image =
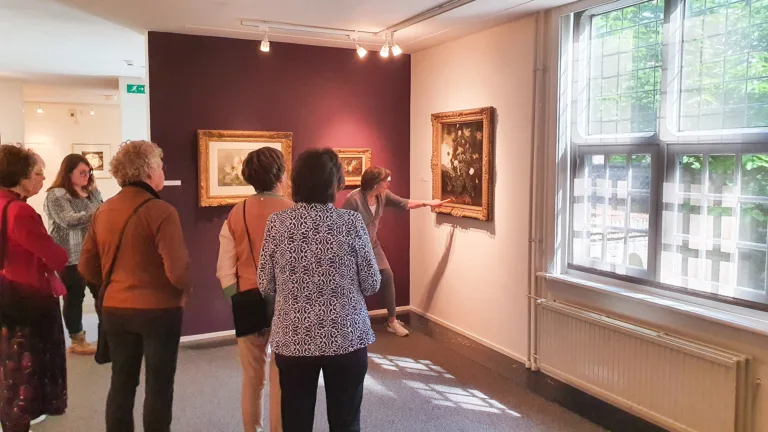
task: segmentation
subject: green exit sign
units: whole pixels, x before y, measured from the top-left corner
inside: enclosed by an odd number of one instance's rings
[[[146,86],[142,85],[128,84],[127,87],[127,93],[130,94],[146,94]]]

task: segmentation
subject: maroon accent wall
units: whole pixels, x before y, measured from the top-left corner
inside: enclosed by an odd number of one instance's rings
[[[203,208],[198,206],[198,180],[196,131],[202,129],[293,132],[293,157],[311,147],[367,147],[373,150],[373,163],[393,170],[391,191],[408,198],[410,169],[410,56],[383,59],[374,52],[362,60],[350,49],[325,48],[272,42],[272,52],[262,54],[256,41],[150,32],[148,40],[151,138],[164,149],[167,180],[182,180],[182,187],[168,187],[162,193],[163,198],[175,206],[179,212],[192,262],[193,291],[186,308],[183,335],[192,335],[233,329],[230,301],[225,299],[215,274],[218,249],[218,234],[229,211],[229,207]],[[409,220],[407,212],[388,209],[378,235],[394,271],[398,305],[409,305]],[[379,294],[367,300],[370,309],[383,309],[383,296]],[[339,195],[338,206],[343,200],[347,191]]]

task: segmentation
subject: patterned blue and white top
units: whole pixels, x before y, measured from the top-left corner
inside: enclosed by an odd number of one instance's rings
[[[276,294],[275,311],[270,339],[274,351],[285,356],[320,356],[346,354],[370,345],[375,340],[364,298],[377,292],[381,279],[367,230],[360,215],[356,212],[338,209],[331,204],[325,205],[299,203],[295,207],[275,213],[268,219],[260,256],[258,282],[260,288],[264,294]]]

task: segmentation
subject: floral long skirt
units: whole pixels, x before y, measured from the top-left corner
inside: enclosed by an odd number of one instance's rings
[[[3,432],[27,432],[31,421],[42,415],[62,415],[67,406],[67,389],[65,343],[59,300],[52,295],[41,295],[28,288],[9,281],[0,275],[0,422]]]

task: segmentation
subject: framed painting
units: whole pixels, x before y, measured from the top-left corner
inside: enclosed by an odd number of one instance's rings
[[[242,165],[246,157],[250,152],[263,147],[272,147],[281,151],[285,158],[287,178],[290,178],[291,172],[292,148],[292,133],[284,132],[236,131],[220,130],[198,130],[199,205],[203,207],[234,205],[254,193],[253,188],[245,182],[241,173]],[[287,184],[284,191],[285,196],[291,198],[290,184]]]
[[[452,201],[440,207],[433,208],[433,212],[487,221],[491,220],[493,197],[492,181],[493,177],[493,140],[494,111],[492,107],[432,114],[433,152],[431,165],[433,177],[433,199]]]
[[[109,165],[112,158],[112,149],[110,144],[73,144],[73,153],[82,155],[88,160],[91,165],[93,170],[93,174],[95,178],[111,178],[111,174],[109,170]]]
[[[352,149],[348,148],[342,149],[334,149],[339,156],[346,182],[346,186],[351,186],[353,187],[361,185],[361,178],[364,171],[370,167],[371,161],[372,150],[368,148],[356,148]]]

